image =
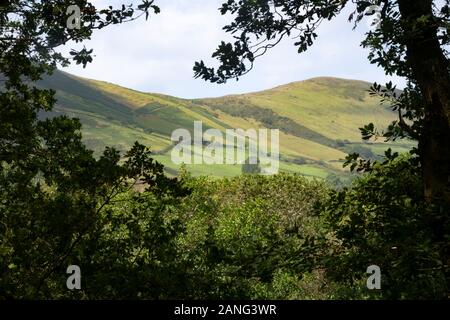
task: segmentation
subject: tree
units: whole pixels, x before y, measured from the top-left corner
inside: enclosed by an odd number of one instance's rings
[[[69,64],[69,59],[57,52],[56,48],[71,41],[78,43],[90,38],[94,30],[136,19],[137,13],[148,15],[150,11],[159,12],[159,8],[153,5],[153,1],[146,0],[136,8],[123,6],[119,9],[108,8],[99,11],[89,2],[84,0],[72,1],[55,0],[51,1],[28,1],[14,0],[6,3],[0,12],[1,31],[0,36],[0,71],[2,86],[0,99],[1,105],[0,121],[3,125],[0,129],[0,146],[2,161],[11,162],[31,153],[40,144],[38,140],[36,114],[40,111],[49,111],[55,102],[52,90],[42,90],[35,87],[29,82],[39,80],[42,74],[52,72],[58,64],[65,66]],[[81,17],[80,29],[68,27],[69,16],[66,10],[72,5],[78,5],[84,13]],[[85,66],[92,61],[92,50],[84,48],[77,51],[73,49],[70,54],[76,63]]]
[[[328,234],[322,246],[325,250],[323,262],[329,278],[339,283],[347,283],[348,292],[346,298],[361,298],[361,293],[377,298],[392,299],[447,299],[449,291],[449,280],[448,257],[449,247],[450,219],[439,210],[424,210],[427,204],[423,199],[420,172],[409,154],[404,154],[384,165],[377,163],[371,172],[361,176],[354,181],[351,189],[346,188],[333,194],[322,215],[325,219],[325,223]],[[365,274],[366,268],[374,263],[382,269],[382,289],[371,293],[357,288],[365,288],[367,278]]]
[[[148,17],[151,12],[158,13],[159,9],[152,0],[144,0],[137,6],[121,6],[118,10],[111,7],[99,10],[91,3],[83,0],[69,1],[62,0],[40,1],[11,0],[2,3],[0,14],[0,259],[0,298],[59,298],[69,296],[62,286],[65,270],[70,262],[88,260],[93,250],[97,253],[97,261],[106,257],[98,257],[98,240],[108,232],[104,227],[110,216],[110,205],[122,193],[133,188],[135,183],[142,182],[146,185],[146,194],[159,199],[172,198],[185,192],[177,179],[170,179],[164,175],[163,166],[153,160],[149,149],[137,143],[123,158],[115,148],[107,148],[99,159],[93,158],[93,153],[82,144],[79,120],[63,116],[39,121],[38,112],[50,111],[55,103],[54,92],[36,87],[35,82],[45,73],[49,74],[59,65],[67,65],[70,60],[56,51],[57,47],[72,41],[78,43],[90,38],[94,30],[133,20],[142,15]],[[83,49],[69,53],[75,62],[84,66],[92,60],[92,50]],[[79,28],[68,23],[71,13],[69,7],[77,4],[81,12]],[[150,236],[141,223],[142,230],[138,234],[144,236]],[[141,237],[131,245],[142,246]],[[111,248],[104,246],[103,250],[107,256]],[[135,207],[144,200],[136,199]],[[138,262],[141,257],[134,257],[132,261]],[[157,238],[166,241],[164,234]],[[137,215],[133,213],[128,221]]]
[[[414,1],[400,0],[350,1],[346,0],[309,1],[287,0],[260,0],[256,1],[244,0],[229,0],[222,5],[220,10],[222,14],[234,14],[234,21],[223,29],[235,35],[235,43],[221,43],[213,55],[220,63],[218,69],[207,67],[202,60],[194,65],[195,76],[212,82],[223,83],[232,78],[238,79],[250,71],[256,59],[278,44],[284,37],[295,35],[298,40],[295,44],[299,53],[306,51],[312,45],[317,37],[317,29],[324,20],[333,20],[345,7],[353,6],[349,20],[354,22],[355,27],[366,16],[380,15],[379,27],[368,32],[361,45],[370,49],[369,61],[383,68],[388,75],[396,75],[408,78],[408,87],[401,93],[390,83],[383,88],[375,83],[372,93],[381,95],[385,101],[390,102],[392,109],[398,112],[399,118],[382,135],[388,139],[409,138],[418,140],[419,144],[418,150],[423,176],[423,194],[429,202],[436,201],[450,202],[449,172],[450,168],[450,89],[449,61],[446,48],[450,42],[449,30],[450,16],[449,1],[418,0]],[[377,133],[372,126],[362,128],[368,139]]]

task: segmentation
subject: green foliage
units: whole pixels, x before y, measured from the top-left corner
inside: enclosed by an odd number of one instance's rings
[[[355,182],[352,188],[333,194],[326,212],[329,248],[329,258],[326,264],[327,275],[348,287],[341,287],[341,294],[363,298],[371,297],[394,298],[448,298],[448,252],[449,166],[449,105],[448,94],[450,83],[448,68],[448,26],[450,15],[447,2],[421,1],[312,1],[247,1],[229,0],[222,5],[221,14],[233,14],[233,21],[223,29],[235,35],[235,43],[222,43],[213,55],[219,62],[218,69],[207,67],[202,60],[194,65],[195,76],[211,82],[224,83],[230,79],[245,75],[252,69],[255,58],[262,55],[292,33],[300,40],[295,43],[300,53],[306,51],[317,37],[316,30],[323,20],[330,20],[346,7],[353,6],[354,10],[348,19],[357,25],[365,17],[374,15],[377,10],[368,10],[374,5],[378,6],[380,18],[378,27],[367,32],[362,45],[370,50],[369,61],[383,68],[386,73],[408,78],[408,87],[400,93],[391,82],[382,87],[376,83],[371,87],[371,95],[380,97],[382,102],[398,114],[398,119],[391,123],[385,132],[380,133],[373,123],[361,127],[362,139],[368,140],[382,136],[388,141],[405,138],[419,141],[419,146],[410,150],[410,158],[401,157],[390,149],[385,152],[386,162],[375,159],[369,150],[361,147],[350,149],[344,165],[366,174]],[[367,295],[362,289],[365,267],[375,263],[384,271],[384,289],[379,294]],[[335,177],[329,176],[331,183],[339,184]]]
[[[65,66],[69,61],[56,52],[55,47],[71,40],[78,42],[89,39],[94,30],[136,19],[136,13],[160,12],[153,1],[145,0],[136,7],[126,6],[96,10],[90,2],[80,0],[74,2],[84,9],[81,29],[68,29],[65,25],[67,1],[24,2],[11,0],[0,12],[1,29],[0,72],[4,84],[0,89],[0,274],[0,298],[52,299],[73,298],[77,299],[258,298],[272,299],[353,298],[424,299],[448,297],[450,228],[448,202],[428,202],[423,193],[424,168],[414,149],[409,157],[387,150],[385,162],[360,159],[358,152],[369,152],[360,147],[347,157],[346,165],[365,173],[348,189],[330,190],[324,183],[286,174],[269,177],[245,175],[232,179],[213,180],[189,177],[183,169],[179,178],[166,178],[163,166],[154,160],[148,148],[138,143],[123,155],[114,148],[107,147],[98,159],[82,142],[80,121],[66,116],[38,117],[44,112],[51,112],[55,103],[54,92],[32,86],[45,73],[51,73],[59,62]],[[222,64],[216,72],[202,63],[195,64],[196,76],[220,83],[248,72],[245,60],[252,64],[257,55],[251,49],[249,35],[274,40],[289,34],[298,24],[307,23],[298,38],[299,51],[306,51],[316,37],[315,29],[322,19],[332,19],[348,1],[311,2],[275,1],[274,6],[282,10],[284,18],[265,2],[229,0],[220,12],[236,14],[236,21],[224,29],[229,32],[242,31],[234,45],[222,43],[215,55]],[[382,29],[368,34],[365,44],[373,49],[370,60],[384,67],[387,73],[411,76],[410,66],[404,61],[405,34],[397,30],[428,30],[434,23],[429,15],[414,19],[399,19],[390,1],[384,1]],[[380,95],[399,113],[399,121],[393,123],[383,135],[388,140],[406,137],[419,140],[429,132],[423,132],[422,95],[413,82],[399,97],[392,85],[374,86],[372,93]],[[382,291],[370,293],[364,286],[366,268],[374,263],[382,269]],[[69,264],[81,265],[84,280],[82,290],[70,291],[65,288],[66,269]],[[266,125],[286,125],[287,130],[301,130],[285,118],[259,107],[254,116]],[[121,117],[120,124],[131,124],[132,116],[120,108],[124,105],[103,94],[95,100],[100,109],[111,102],[113,118]],[[140,95],[132,104],[147,106],[137,114],[151,118],[160,105],[156,96],[149,101]],[[92,60],[92,49],[71,52],[74,62],[85,65]],[[356,1],[356,22],[360,21],[370,2]],[[94,93],[89,86],[79,85],[75,88],[82,100]],[[373,124],[361,129],[366,140],[378,134]],[[189,121],[190,116],[176,117],[165,111],[160,111],[169,120]],[[441,22],[448,18],[448,10],[437,14]],[[440,38],[444,45],[450,40],[444,30]],[[329,176],[329,181],[339,186],[335,176]],[[175,99],[166,97],[166,103],[176,103]],[[297,6],[306,6],[308,10],[299,11]]]
[[[105,253],[104,259],[111,256],[118,242],[109,237],[109,243],[101,239],[109,232],[107,228],[111,218],[110,205],[136,182],[141,181],[147,185],[147,192],[161,198],[182,196],[186,191],[175,181],[164,176],[162,166],[154,162],[145,147],[137,144],[127,153],[125,164],[119,164],[120,157],[117,151],[107,148],[101,158],[96,161],[92,156],[92,152],[86,150],[80,141],[80,136],[73,136],[70,126],[73,122],[68,119],[58,118],[56,122],[48,121],[43,124],[45,141],[47,153],[33,163],[35,174],[30,176],[28,162],[21,168],[13,164],[4,164],[0,181],[0,226],[2,236],[0,240],[0,297],[29,298],[55,298],[66,297],[68,292],[61,281],[69,264],[76,262],[87,265],[92,255]],[[132,223],[125,211],[119,223],[124,225]],[[70,127],[64,130],[64,119]],[[90,242],[90,248],[85,248],[86,242]],[[137,224],[142,223],[143,219],[138,219]],[[150,214],[143,209],[142,214]],[[92,252],[93,247],[100,251]],[[135,202],[140,204],[139,197]],[[133,214],[138,215],[136,208]],[[86,296],[91,296],[88,290]]]
[[[189,179],[187,183],[193,192],[180,209],[180,214],[185,215],[186,227],[185,232],[179,236],[180,254],[185,264],[190,265],[186,278],[190,280],[188,298],[262,298],[267,296],[274,286],[278,289],[270,296],[278,298],[298,297],[304,294],[297,286],[291,286],[291,282],[301,283],[303,273],[310,269],[311,260],[301,250],[306,241],[320,229],[320,218],[315,215],[316,211],[324,202],[327,188],[321,183],[311,182],[300,176],[283,174],[278,176],[268,177],[250,175],[214,181],[203,178]]]
[[[347,282],[349,288],[361,288],[365,287],[364,277],[365,267],[374,264],[382,269],[382,290],[372,296],[387,299],[438,299],[447,297],[448,290],[448,267],[445,256],[448,251],[450,223],[444,207],[429,207],[423,197],[421,172],[413,158],[404,155],[384,165],[378,163],[374,165],[371,172],[356,180],[352,188],[334,193],[325,211],[327,226],[331,236],[328,240],[329,254],[325,264],[328,276],[336,282]],[[358,292],[352,294],[357,298]]]
[[[147,243],[146,251],[149,255],[171,257],[164,254],[170,248],[171,223],[163,224],[160,213],[165,207],[165,199],[174,199],[187,193],[177,179],[168,179],[163,172],[163,166],[153,160],[149,149],[137,143],[123,157],[113,148],[106,148],[99,160],[82,144],[79,120],[61,116],[40,120],[39,113],[51,111],[56,101],[53,90],[39,89],[30,83],[41,79],[42,73],[50,74],[58,64],[67,65],[69,60],[56,52],[56,47],[70,40],[80,42],[89,38],[94,30],[136,19],[135,13],[160,12],[153,2],[146,0],[136,8],[128,5],[116,10],[111,7],[97,11],[88,1],[54,1],[36,2],[10,1],[1,9],[0,70],[2,85],[0,89],[0,204],[0,298],[61,298],[74,297],[89,298],[127,296],[118,286],[107,288],[94,287],[74,295],[64,287],[65,270],[70,263],[79,263],[92,268],[97,285],[106,286],[105,279],[116,279],[117,285],[123,285],[118,276],[125,266],[134,266],[142,257],[134,251],[140,249],[143,242]],[[138,197],[128,204],[135,210],[114,215],[110,207],[113,201],[137,183],[146,185],[144,194],[158,199],[158,207],[152,209],[151,201],[139,208],[142,198]],[[83,9],[81,29],[67,28],[66,8],[74,3]],[[85,64],[91,61],[92,50],[71,51],[75,63]],[[152,225],[142,225],[143,218],[138,216],[137,213],[153,217],[158,228],[152,235]],[[124,243],[119,241],[126,229],[131,227],[137,236]],[[104,263],[103,268],[110,267],[118,273],[101,274],[102,269],[97,263]],[[123,252],[124,256],[115,264],[121,246],[132,250]],[[146,294],[155,298],[165,293],[157,288],[158,294]]]
[[[424,192],[430,201],[443,201],[450,202],[450,187],[448,182],[450,173],[450,149],[448,143],[450,136],[450,101],[448,97],[450,82],[448,47],[450,40],[448,29],[450,14],[448,2],[424,0],[417,0],[412,3],[406,0],[390,1],[314,1],[275,1],[271,3],[264,1],[244,1],[230,0],[222,4],[221,14],[233,14],[233,21],[224,27],[225,31],[234,35],[235,43],[222,42],[212,56],[218,60],[219,64],[217,68],[207,67],[203,61],[196,62],[194,66],[195,77],[218,83],[224,83],[230,79],[237,79],[252,70],[255,59],[277,45],[284,38],[294,33],[299,53],[306,51],[312,45],[317,36],[316,32],[322,21],[334,19],[344,8],[352,7],[353,12],[349,15],[349,21],[353,21],[355,28],[364,18],[379,15],[376,28],[367,31],[361,45],[370,50],[368,60],[384,69],[386,75],[394,75],[407,78],[408,84],[402,93],[389,81],[384,88],[376,82],[371,89],[372,95],[380,96],[382,103],[387,103],[390,108],[398,113],[398,119],[391,123],[386,132],[379,134],[373,122],[360,128],[365,140],[381,135],[387,139],[407,138],[419,141],[419,148],[413,151],[420,156],[424,168]]]
[[[95,226],[95,232],[83,239],[71,260],[79,265],[83,273],[83,289],[74,296],[78,298],[97,299],[157,299],[178,298],[182,297],[182,270],[181,265],[177,264],[176,236],[183,229],[180,220],[173,213],[173,206],[177,203],[176,199],[169,197],[160,198],[160,196],[150,192],[138,193],[131,192],[118,195],[102,212]],[[63,297],[67,294],[67,290],[62,290]],[[64,282],[58,279],[61,288]]]

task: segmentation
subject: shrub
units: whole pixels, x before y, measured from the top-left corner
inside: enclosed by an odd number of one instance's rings
[[[336,282],[347,283],[357,297],[367,295],[368,291],[364,290],[367,266],[375,264],[381,268],[382,276],[382,290],[369,296],[388,299],[435,298],[445,298],[447,294],[445,253],[448,248],[449,221],[442,208],[431,206],[424,201],[423,197],[420,167],[415,166],[415,160],[407,156],[402,156],[385,165],[376,164],[371,172],[354,181],[353,187],[333,194],[325,212],[329,238],[326,245],[329,249],[326,264],[327,275]]]

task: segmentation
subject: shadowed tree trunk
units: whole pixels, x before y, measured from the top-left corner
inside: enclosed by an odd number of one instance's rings
[[[399,8],[406,32],[404,42],[407,49],[407,60],[413,72],[413,76],[418,83],[423,95],[425,103],[425,114],[423,134],[419,142],[419,149],[423,167],[424,183],[424,192],[427,200],[442,200],[450,204],[449,178],[450,156],[450,85],[449,64],[448,60],[444,54],[437,36],[438,29],[435,23],[432,8],[432,0],[398,0]],[[424,23],[418,22],[419,17]]]

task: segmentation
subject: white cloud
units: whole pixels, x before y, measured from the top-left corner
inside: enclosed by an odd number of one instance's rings
[[[86,47],[93,48],[96,58],[86,69],[75,65],[70,66],[66,71],[85,77],[107,81],[146,92],[158,92],[186,98],[213,96],[261,90],[290,82],[318,76],[332,76],[382,82],[386,80],[382,70],[369,64],[366,58],[368,52],[359,47],[364,30],[352,31],[352,24],[347,22],[347,13],[336,20],[323,24],[319,31],[319,38],[312,48],[306,53],[299,55],[290,38],[257,61],[254,70],[238,82],[232,81],[225,85],[216,85],[193,79],[193,63],[201,59],[210,61],[209,57],[221,40],[230,38],[221,28],[231,19],[221,16],[218,9],[223,0],[165,0],[158,2],[162,10],[160,14],[152,17],[147,22],[143,19],[134,22],[108,28],[95,33],[91,41],[86,42]],[[97,1],[99,7],[112,4],[120,4],[124,0],[105,1]],[[67,52],[68,48],[62,50]]]

